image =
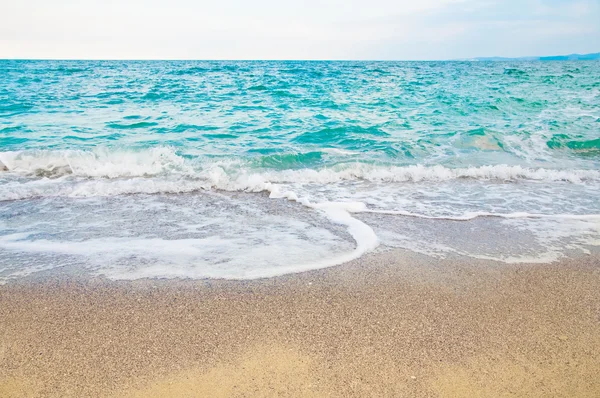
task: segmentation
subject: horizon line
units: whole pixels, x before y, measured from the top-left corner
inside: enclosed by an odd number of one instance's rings
[[[543,62],[562,61],[595,61],[592,59],[544,60],[540,58],[559,57],[563,57],[573,55],[589,55],[587,54],[568,54],[566,55],[534,56],[513,57],[495,56],[483,56],[463,58],[445,59],[343,59],[296,59],[292,58],[272,59],[250,59],[216,58],[212,59],[204,58],[8,58],[0,57],[0,61],[106,61],[111,62],[120,61],[165,62],[163,61],[180,62],[187,62],[191,61],[196,62],[292,62],[483,62],[495,59],[510,61],[538,61]],[[600,54],[600,53],[588,53],[591,54]]]

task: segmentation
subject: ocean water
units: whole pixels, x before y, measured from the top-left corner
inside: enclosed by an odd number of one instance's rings
[[[259,278],[342,264],[370,251],[396,247],[438,257],[453,255],[509,262],[552,262],[566,256],[584,255],[600,244],[600,62],[226,62],[0,61],[0,282],[67,266],[110,278],[173,277],[196,278]]]

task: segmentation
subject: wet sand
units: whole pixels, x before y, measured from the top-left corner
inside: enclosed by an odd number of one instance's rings
[[[97,278],[52,277],[0,286],[0,397],[236,397],[279,396],[302,397],[599,397],[600,389],[600,257],[592,256],[547,265],[507,265],[459,258],[439,260],[397,251],[368,255],[355,262],[330,269],[256,281],[175,281],[153,280],[115,282]]]

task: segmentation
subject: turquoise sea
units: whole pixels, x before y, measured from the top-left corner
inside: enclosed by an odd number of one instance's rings
[[[341,264],[373,251],[397,248],[436,257],[463,256],[506,262],[551,262],[566,256],[584,255],[600,244],[600,62],[314,62],[148,61],[3,61],[0,69],[0,282],[65,268],[112,278],[171,277],[247,279],[271,276]]]

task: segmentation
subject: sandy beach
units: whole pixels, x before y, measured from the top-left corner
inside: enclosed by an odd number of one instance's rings
[[[396,251],[369,255],[342,266],[295,275],[254,281],[214,281],[142,280],[129,282],[57,276],[34,281],[8,283],[0,287],[0,397],[254,397],[258,396],[323,397],[600,397],[600,260],[596,255],[545,265],[511,265],[453,258],[442,260]]]

